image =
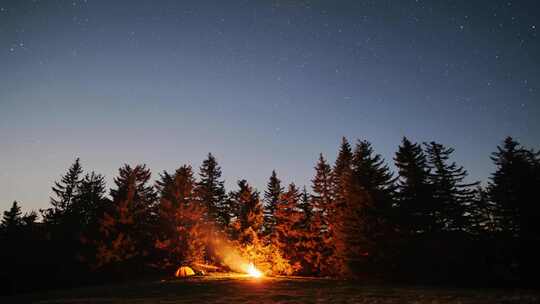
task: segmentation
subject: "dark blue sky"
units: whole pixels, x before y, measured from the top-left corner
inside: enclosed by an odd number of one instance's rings
[[[486,180],[493,168],[488,156],[505,136],[511,135],[528,147],[540,147],[540,43],[538,38],[540,11],[538,1],[233,1],[12,1],[0,0],[0,209],[6,209],[16,198],[26,209],[46,207],[51,185],[79,155],[84,167],[105,174],[110,182],[121,164],[145,162],[153,171],[172,170],[187,162],[197,168],[207,153],[212,151],[220,162],[230,190],[238,178],[245,178],[261,190],[273,168],[284,181],[308,186],[319,151],[333,161],[341,136],[370,140],[377,151],[390,161],[403,135],[417,141],[437,141],[455,148],[455,160],[468,169],[472,180]]]

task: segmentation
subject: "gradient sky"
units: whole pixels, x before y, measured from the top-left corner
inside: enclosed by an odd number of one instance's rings
[[[111,181],[122,163],[146,163],[154,173],[174,169],[187,162],[197,168],[210,150],[217,156],[230,190],[239,178],[245,178],[262,191],[273,168],[284,181],[308,186],[319,151],[333,161],[341,136],[370,140],[377,152],[390,161],[403,135],[417,141],[437,141],[455,148],[455,160],[469,171],[471,180],[486,180],[493,168],[489,155],[506,135],[512,135],[526,146],[540,148],[540,40],[540,5],[538,1],[406,1],[234,1],[54,1],[0,0],[0,211],[17,199],[26,210],[47,207],[51,185],[79,155],[85,168],[102,173]]]

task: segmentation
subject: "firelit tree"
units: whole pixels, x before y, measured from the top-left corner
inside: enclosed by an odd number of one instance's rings
[[[488,187],[488,193],[490,200],[496,205],[499,224],[499,228],[512,235],[528,238],[538,238],[540,234],[539,216],[540,212],[537,196],[537,192],[540,186],[540,165],[539,154],[524,148],[516,141],[509,137],[504,140],[503,146],[497,146],[497,152],[492,153],[492,159],[496,166],[496,170],[491,177],[491,181]]]
[[[298,208],[299,208],[302,214],[302,228],[305,229],[309,228],[313,215],[313,208],[310,200],[310,196],[305,186],[304,185],[302,192],[301,197]]]
[[[156,193],[154,189],[149,183],[151,175],[150,170],[144,165],[138,165],[134,168],[125,164],[119,171],[119,175],[115,180],[116,188],[111,190],[112,204],[105,213],[100,222],[100,229],[101,235],[97,245],[97,267],[114,264],[118,266],[126,266],[126,270],[135,271],[139,270],[144,266],[154,247],[154,230],[156,223]]]
[[[301,269],[301,273],[309,275],[319,273],[319,269],[321,256],[321,249],[320,230],[317,230],[315,226],[312,222],[313,220],[313,208],[310,194],[308,192],[305,186],[304,186],[298,205],[298,209],[301,215],[299,231],[301,232],[296,248],[296,254],[301,257],[300,261]]]
[[[264,234],[267,235],[272,236],[274,231],[274,227],[276,223],[275,214],[280,197],[283,192],[283,188],[281,186],[281,182],[277,175],[275,171],[273,171],[269,179],[266,190],[264,194]]]
[[[275,220],[275,225],[271,237],[273,243],[287,260],[289,260],[291,264],[300,266],[302,258],[299,248],[303,234],[302,224],[303,216],[302,212],[299,210],[300,200],[302,195],[298,188],[293,183],[288,186],[286,191],[280,195],[274,214]]]
[[[311,247],[307,253],[307,257],[314,269],[323,274],[329,274],[333,266],[329,262],[329,257],[334,254],[334,247],[330,236],[329,225],[329,212],[334,206],[334,202],[332,194],[332,171],[330,166],[321,153],[315,168],[316,172],[312,182],[312,189],[313,193],[311,197],[312,211],[313,215],[310,223]]]
[[[204,203],[197,199],[195,192],[195,183],[191,167],[186,165],[181,167],[172,175],[166,172],[161,175],[161,180],[157,182],[157,187],[160,193],[160,197],[158,211],[159,225],[155,246],[158,251],[158,263],[161,268],[170,269],[177,267],[179,263],[184,263],[190,265],[194,263],[203,263],[205,254],[205,223],[201,220],[206,213],[206,207]]]
[[[453,148],[447,148],[442,145],[435,142],[428,143],[430,144],[425,144],[428,161],[431,171],[429,180],[433,187],[434,195],[433,203],[436,207],[435,215],[437,226],[434,230],[459,231],[465,230],[469,224],[466,214],[467,210],[473,201],[475,196],[475,188],[479,183],[463,183],[468,173],[465,169],[454,162],[449,163],[450,156],[454,150]]]
[[[333,207],[332,184],[332,169],[322,154],[320,154],[315,168],[316,172],[314,177],[312,180],[312,189],[313,193],[311,199],[313,208],[312,209],[314,217],[312,223],[317,228],[315,229],[323,233],[327,231],[328,210]]]
[[[398,170],[398,174],[396,200],[397,206],[398,222],[401,231],[407,234],[413,234],[429,232],[433,231],[436,227],[434,206],[433,201],[434,197],[433,192],[433,188],[430,183],[430,170],[427,164],[427,159],[420,144],[412,142],[404,137],[395,155],[394,161]]]
[[[221,169],[217,162],[216,158],[209,152],[207,159],[202,162],[199,173],[200,180],[197,184],[196,193],[199,199],[205,204],[208,214],[208,220],[216,222],[220,228],[224,228],[229,225],[231,212],[226,193],[224,182],[221,177],[222,175]]]
[[[241,244],[258,243],[263,223],[263,208],[259,198],[259,193],[248,184],[246,180],[242,180],[238,182],[239,190],[230,194],[231,200],[235,213],[231,224],[233,239],[238,240]]]
[[[350,275],[360,270],[365,271],[369,261],[367,259],[375,250],[375,240],[373,236],[379,232],[377,223],[378,219],[372,212],[374,208],[373,202],[365,188],[358,182],[357,177],[351,170],[341,177],[342,189],[341,196],[343,200],[341,204],[337,205],[335,210],[332,214],[330,225],[334,250],[334,254],[330,257],[330,264],[335,266],[333,275],[342,276]]]

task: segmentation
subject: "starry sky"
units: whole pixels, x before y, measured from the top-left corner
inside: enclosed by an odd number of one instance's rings
[[[402,0],[342,1],[251,0],[181,1],[57,1],[0,0],[0,210],[18,200],[26,210],[47,207],[51,185],[79,155],[85,168],[104,174],[110,183],[123,163],[146,163],[154,173],[174,169],[187,162],[197,168],[208,152],[214,153],[221,164],[228,189],[233,189],[237,179],[245,178],[262,191],[273,168],[284,181],[309,186],[318,153],[322,152],[333,162],[341,136],[370,140],[377,152],[390,162],[403,135],[418,142],[435,140],[455,148],[454,160],[469,170],[471,180],[486,181],[493,168],[489,155],[507,134],[529,147],[540,148],[540,40],[540,4],[536,1],[461,0],[449,1]]]

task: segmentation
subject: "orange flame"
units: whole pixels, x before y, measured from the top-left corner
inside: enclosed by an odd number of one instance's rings
[[[263,276],[263,273],[256,268],[253,263],[250,263],[247,268],[247,274],[252,277],[257,278],[259,278]]]

